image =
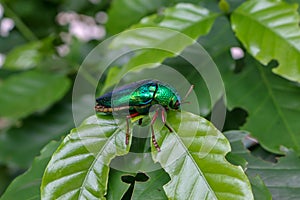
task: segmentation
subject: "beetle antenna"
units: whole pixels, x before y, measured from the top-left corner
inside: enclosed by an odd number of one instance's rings
[[[184,104],[190,104],[192,102],[188,101],[185,101],[181,103],[181,105]]]
[[[191,85],[191,86],[186,94],[183,99],[181,104],[184,103],[190,103],[184,100],[186,100],[186,99],[192,91],[194,87],[194,85]]]

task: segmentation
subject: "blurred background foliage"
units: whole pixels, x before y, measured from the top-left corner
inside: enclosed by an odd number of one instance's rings
[[[223,129],[231,142],[234,150],[227,158],[233,163],[239,164],[250,167],[247,174],[251,177],[257,199],[269,199],[271,190],[272,195],[284,195],[294,194],[295,200],[299,196],[300,174],[299,160],[300,150],[299,143],[300,133],[295,131],[298,126],[300,106],[299,81],[292,81],[274,74],[271,69],[278,65],[275,60],[268,62],[263,66],[247,47],[247,42],[243,36],[237,38],[232,28],[231,14],[246,1],[240,0],[219,1],[215,0],[103,0],[76,1],[66,0],[0,0],[0,185],[0,194],[2,194],[10,183],[32,165],[34,159],[49,142],[53,140],[60,141],[74,126],[72,111],[72,88],[78,69],[90,51],[102,41],[111,36],[139,23],[142,18],[156,14],[157,20],[163,15],[166,8],[174,6],[178,3],[188,3],[208,9],[219,14],[208,34],[200,37],[198,41],[203,45],[219,68],[226,87],[228,102],[226,121]],[[165,59],[163,63],[180,71],[191,80],[198,81],[200,77],[193,77],[188,69],[188,64],[179,58]],[[203,107],[202,112],[205,117],[210,118],[211,105],[206,93],[201,91],[203,82],[199,81],[200,86],[195,87],[196,93],[204,96],[202,101]],[[276,123],[269,132],[262,128],[271,121],[270,116],[276,117],[281,114]],[[300,3],[296,0],[289,0],[287,4],[278,5],[282,8],[289,8]],[[273,131],[281,135],[288,134],[286,142],[272,136]],[[277,176],[277,172],[272,171],[273,167],[280,170],[280,179],[270,180],[270,176]],[[53,152],[58,143],[52,142],[43,150],[47,151],[51,147]],[[112,68],[107,75],[108,79],[119,71]],[[291,186],[279,180],[292,179]],[[235,50],[243,55],[237,58],[233,56]],[[295,59],[299,59],[300,51],[298,46]],[[259,110],[259,105],[266,110]],[[292,145],[288,145],[290,137]],[[264,198],[258,198],[261,193]],[[41,160],[43,156],[35,159]],[[261,102],[263,98],[265,105]]]

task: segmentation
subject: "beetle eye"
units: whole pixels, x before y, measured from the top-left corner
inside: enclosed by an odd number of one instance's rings
[[[179,101],[177,99],[175,103],[174,102],[172,99],[169,104],[169,107],[173,109],[178,109],[180,105]]]

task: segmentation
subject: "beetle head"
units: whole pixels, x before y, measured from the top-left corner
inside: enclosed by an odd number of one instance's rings
[[[180,102],[177,96],[174,96],[169,103],[169,107],[174,110],[176,110],[180,109]]]

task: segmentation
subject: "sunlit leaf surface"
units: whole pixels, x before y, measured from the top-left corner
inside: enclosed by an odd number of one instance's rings
[[[258,139],[263,147],[272,152],[277,153],[282,153],[279,146],[283,145],[289,148],[293,148],[299,155],[300,151],[300,136],[299,132],[300,128],[300,124],[298,120],[300,113],[300,87],[293,82],[288,81],[281,77],[272,73],[270,67],[264,67],[253,59],[248,57],[244,60],[245,64],[243,70],[239,73],[233,74],[225,79],[225,83],[227,90],[228,103],[230,107],[240,107],[246,109],[249,115],[246,122],[243,127],[244,130],[248,130],[252,135]]]
[[[38,72],[39,71],[29,71],[7,78],[0,86],[0,116],[17,118],[26,116],[34,112],[45,108],[51,105],[56,101],[60,99],[66,93],[70,86],[70,81],[66,77],[54,74]]]
[[[236,33],[237,37],[241,40],[243,44],[252,55],[265,65],[273,59],[275,59],[279,62],[279,66],[273,69],[274,72],[291,80],[300,82],[300,40],[299,15],[297,11],[297,4],[291,5],[281,1],[263,0],[255,0],[251,1],[247,1],[234,11],[231,19],[233,28]]]
[[[129,145],[125,145],[125,132],[126,128],[120,129],[118,127],[111,116],[104,116],[100,117],[92,116],[85,121],[79,128],[73,129],[69,135],[64,140],[60,146],[54,154],[45,171],[41,188],[42,199],[103,199],[106,194],[109,170],[109,162],[116,156],[126,154],[129,150]]]
[[[176,112],[168,114],[168,121],[175,131],[171,133],[165,128],[160,132],[159,143],[161,146],[161,152],[158,153],[154,151],[154,160],[159,162],[166,171],[171,176],[171,181],[164,186],[168,198],[173,199],[241,199],[249,200],[253,198],[250,184],[241,167],[235,166],[231,164],[225,159],[225,155],[230,151],[230,145],[227,139],[208,121],[196,115],[185,112]]]

